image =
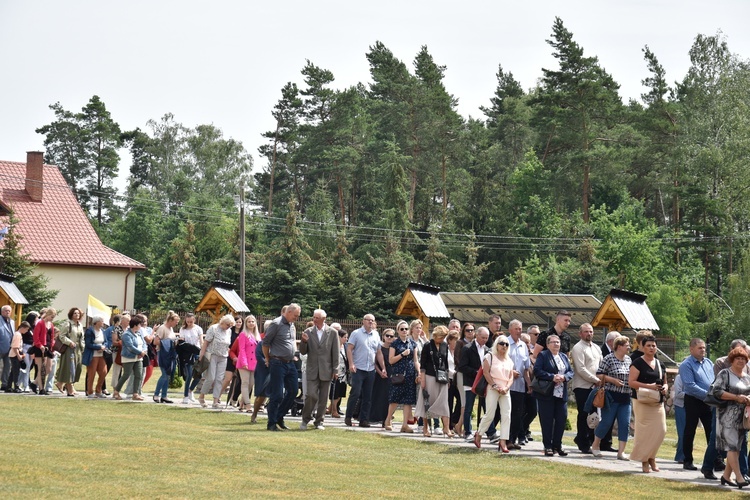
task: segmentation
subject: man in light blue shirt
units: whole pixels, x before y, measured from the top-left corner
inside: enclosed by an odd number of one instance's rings
[[[381,371],[385,370],[384,360],[381,349],[381,342],[375,327],[375,317],[371,314],[366,314],[363,319],[363,326],[351,333],[346,347],[351,375],[351,391],[348,399],[345,420],[346,426],[352,426],[352,417],[355,405],[361,395],[361,402],[359,416],[359,427],[370,427],[369,419],[372,395],[372,390],[375,378],[376,362]]]
[[[705,342],[701,339],[695,338],[690,341],[690,356],[684,360],[679,369],[684,391],[685,427],[683,439],[683,448],[684,458],[683,469],[688,470],[698,470],[693,461],[693,447],[698,421],[702,422],[706,436],[707,446],[701,471],[706,479],[718,479],[713,472],[717,459],[715,440],[711,438],[715,417],[715,413],[712,408],[703,402],[709,388],[714,381],[713,363],[705,357],[706,349]]]

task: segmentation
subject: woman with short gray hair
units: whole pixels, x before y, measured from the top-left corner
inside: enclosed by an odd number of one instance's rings
[[[233,315],[225,315],[220,319],[219,323],[213,324],[207,329],[199,357],[200,361],[206,354],[210,355],[210,362],[208,370],[206,372],[206,377],[200,391],[199,402],[202,407],[206,407],[205,396],[208,389],[212,390],[213,398],[213,403],[212,408],[217,409],[220,407],[220,401],[224,370],[225,372],[231,341],[232,327],[236,324]]]

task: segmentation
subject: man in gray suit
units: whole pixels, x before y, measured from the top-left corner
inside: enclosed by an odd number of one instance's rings
[[[11,316],[12,308],[8,305],[3,305],[0,309],[0,363],[2,363],[1,380],[0,390],[7,392],[11,392],[9,377],[11,369],[9,356],[10,346],[15,330],[15,325]]]
[[[316,409],[315,422],[315,429],[322,430],[331,380],[337,376],[339,360],[339,340],[337,331],[325,324],[326,312],[321,309],[316,309],[313,314],[313,321],[314,325],[303,332],[299,349],[301,355],[307,355],[306,370],[307,390],[305,398],[300,429],[305,430],[312,419],[312,410]]]

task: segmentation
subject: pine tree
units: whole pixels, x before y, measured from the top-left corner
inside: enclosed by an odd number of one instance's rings
[[[48,289],[49,278],[41,274],[36,274],[37,267],[29,259],[29,254],[23,252],[21,243],[23,236],[17,233],[15,228],[19,221],[11,210],[8,221],[8,232],[0,244],[0,272],[15,277],[14,282],[29,303],[27,307],[30,310],[39,310],[50,305],[57,295],[59,291]]]

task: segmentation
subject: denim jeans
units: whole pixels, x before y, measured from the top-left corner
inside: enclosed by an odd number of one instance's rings
[[[184,397],[188,397],[189,392],[194,389],[194,388],[198,381],[193,381],[192,377],[193,373],[193,363],[186,363],[182,365],[183,373],[185,377],[184,384]]]
[[[476,396],[476,394],[470,390],[466,390],[465,393],[464,419],[463,423],[464,429],[464,435],[468,437],[472,431],[472,420],[471,418]]]
[[[629,429],[631,413],[631,402],[623,403],[619,403],[615,402],[610,399],[609,404],[606,408],[602,410],[601,420],[595,430],[595,435],[600,439],[604,438],[616,419],[618,424],[618,441],[627,442],[629,435]]]
[[[285,362],[279,359],[271,359],[269,364],[270,376],[269,390],[270,394],[268,406],[268,420],[267,427],[270,428],[283,421],[284,416],[291,408],[298,390],[299,379],[297,368],[293,361]]]
[[[154,398],[160,397],[165,399],[167,396],[169,383],[171,376],[171,374],[167,368],[160,366],[161,374],[160,378],[157,382],[154,394]]]
[[[359,422],[368,422],[369,418],[372,401],[372,391],[375,378],[375,370],[370,371],[358,370],[352,374],[352,385],[349,397],[347,400],[347,405],[346,418],[351,420],[357,399],[361,398],[361,403],[359,417]]]

